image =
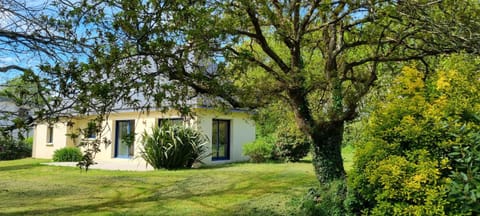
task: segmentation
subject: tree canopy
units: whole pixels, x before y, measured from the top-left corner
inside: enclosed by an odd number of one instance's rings
[[[324,182],[343,177],[344,173],[340,151],[344,123],[357,117],[359,102],[369,91],[385,67],[384,63],[416,60],[428,67],[427,58],[460,51],[478,53],[478,35],[479,3],[474,1],[300,1],[133,1],[112,0],[108,1],[88,1],[78,2],[74,10],[69,11],[70,18],[91,27],[99,37],[92,44],[96,45],[86,70],[82,72],[105,81],[101,84],[94,84],[94,89],[107,85],[116,89],[114,93],[99,93],[105,98],[117,98],[134,103],[131,96],[140,93],[148,100],[160,105],[166,100],[184,101],[199,95],[207,95],[230,107],[259,107],[276,100],[286,100],[295,116],[297,126],[314,141],[314,165],[319,181]],[[171,81],[166,83],[159,80],[160,76]],[[83,79],[70,79],[74,82],[84,83]],[[152,68],[142,71],[147,65]]]
[[[479,53],[480,34],[475,30],[480,28],[480,7],[478,1],[436,0],[398,1],[390,0],[314,0],[198,1],[185,0],[175,1],[88,0],[67,2],[62,0],[55,3],[60,10],[54,26],[64,26],[82,36],[74,35],[71,45],[81,43],[89,48],[84,58],[74,58],[41,67],[42,71],[52,78],[46,81],[50,86],[57,85],[52,91],[58,90],[51,103],[57,105],[67,103],[71,110],[81,113],[109,113],[119,104],[141,109],[155,108],[175,108],[186,113],[193,98],[203,97],[195,102],[205,105],[219,104],[226,107],[257,108],[278,100],[285,100],[294,114],[296,125],[312,140],[314,149],[313,163],[319,181],[325,183],[345,176],[340,149],[345,123],[357,117],[361,100],[375,84],[377,78],[386,72],[387,64],[408,61],[416,61],[428,71],[430,57],[458,52]]]

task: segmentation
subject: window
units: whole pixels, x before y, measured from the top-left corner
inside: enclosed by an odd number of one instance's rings
[[[230,158],[230,121],[228,120],[223,120],[213,119],[212,122],[212,160],[229,160]]]
[[[117,120],[116,123],[115,153],[115,157],[120,158],[129,158],[133,157],[134,153],[135,145],[134,147],[135,139],[135,121],[133,120]]]
[[[183,126],[184,122],[184,119],[182,118],[160,118],[158,121],[158,126],[160,127],[165,124],[167,123],[171,125],[174,125]]]
[[[89,121],[86,130],[86,138],[90,139],[94,139],[96,138],[96,134],[97,130],[96,122],[92,121]]]
[[[53,142],[53,129],[54,129],[52,125],[48,125],[47,130],[47,144],[52,144]]]

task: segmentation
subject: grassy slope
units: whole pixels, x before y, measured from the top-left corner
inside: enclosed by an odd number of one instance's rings
[[[77,168],[44,166],[38,164],[43,160],[26,159],[14,161],[0,161],[0,215],[135,215],[281,215],[285,213],[286,204],[292,197],[304,194],[308,188],[317,184],[310,163],[266,164],[236,164],[193,170],[139,172],[91,170],[87,173],[81,172]]]
[[[317,185],[311,163],[263,164],[234,164],[191,170],[137,172],[92,170],[87,173],[80,172],[78,168],[45,166],[39,164],[48,160],[25,159],[13,161],[0,161],[0,216],[5,215],[282,215],[286,214],[287,203],[294,197],[303,196],[308,189]],[[343,152],[346,171],[350,170],[352,165],[353,148],[347,146]]]

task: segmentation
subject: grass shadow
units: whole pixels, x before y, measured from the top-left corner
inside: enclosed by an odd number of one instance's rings
[[[296,163],[310,163],[308,164],[312,163],[312,159],[307,159],[305,158],[300,160]]]
[[[1,166],[0,167],[0,172],[9,171],[19,170],[30,169],[40,166],[40,164],[20,164],[18,165]]]
[[[231,163],[216,164],[204,165],[200,166],[202,167],[196,168],[191,169],[193,170],[197,169],[201,170],[208,169],[206,170],[212,169],[216,169],[232,167],[237,166],[243,164],[247,164],[250,162],[233,162]]]

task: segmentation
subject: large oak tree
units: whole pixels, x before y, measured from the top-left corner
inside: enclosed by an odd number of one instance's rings
[[[56,71],[65,75],[68,81],[64,86],[76,86],[78,96],[86,101],[102,102],[107,111],[112,108],[110,100],[122,100],[126,104],[140,108],[152,105],[177,104],[164,102],[186,101],[201,94],[227,107],[245,107],[254,108],[267,105],[270,101],[283,100],[287,102],[295,116],[296,125],[313,140],[313,164],[319,181],[323,183],[344,178],[345,174],[340,150],[345,123],[356,118],[362,98],[367,94],[383,71],[385,63],[408,61],[418,61],[428,67],[428,57],[462,51],[478,54],[480,34],[474,30],[480,27],[479,5],[478,1],[432,0],[400,1],[388,0],[270,0],[175,1],[88,0],[71,3],[73,10],[66,10],[64,14],[67,19],[82,26],[96,38],[89,42],[94,48],[86,64],[72,64]],[[143,100],[137,100],[140,94]]]

